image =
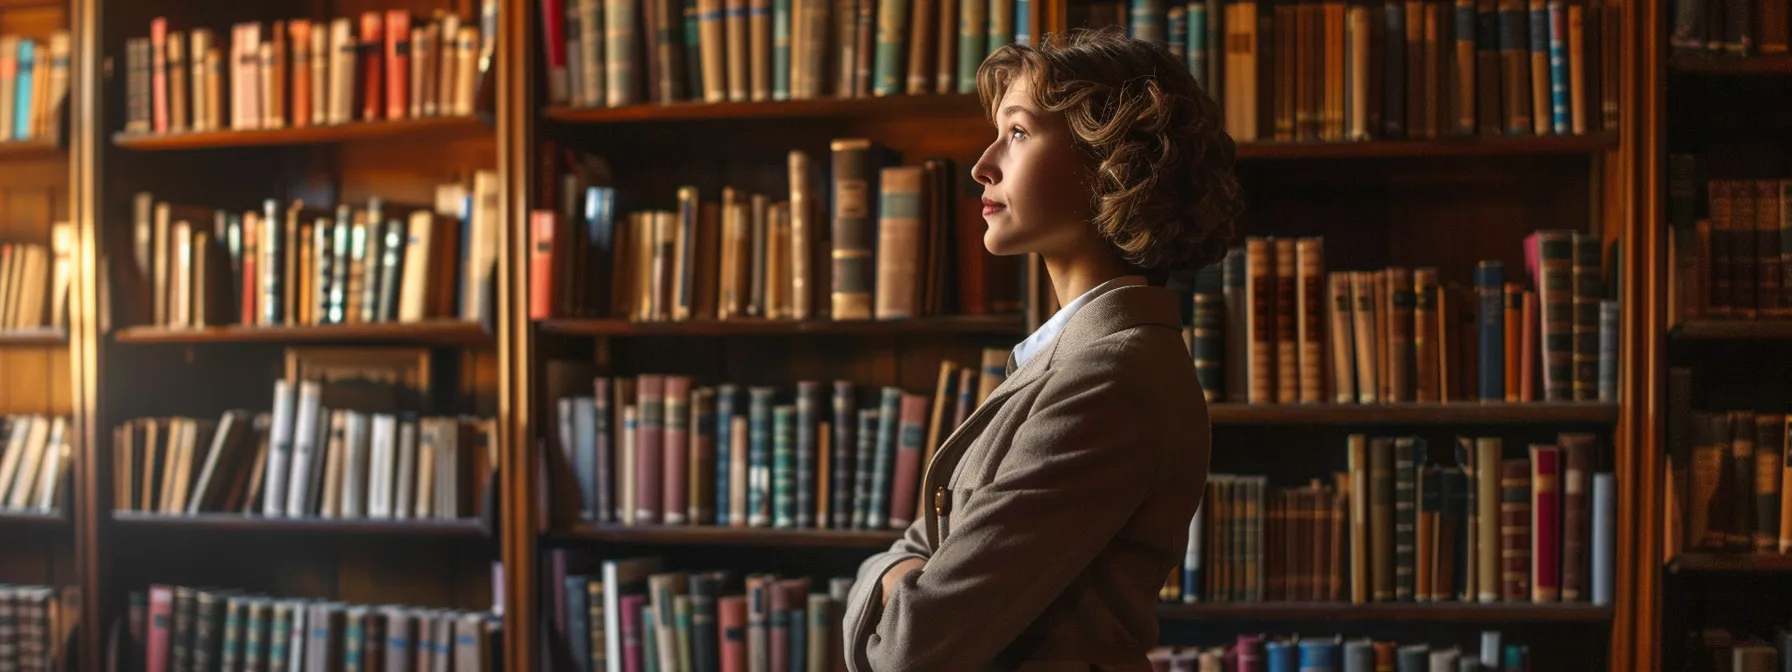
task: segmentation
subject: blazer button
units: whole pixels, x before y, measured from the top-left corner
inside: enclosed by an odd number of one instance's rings
[[[946,487],[937,487],[934,500],[936,516],[946,516],[948,505],[948,499]]]

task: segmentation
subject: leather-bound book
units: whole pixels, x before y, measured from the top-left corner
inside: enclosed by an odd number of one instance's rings
[[[1531,600],[1532,560],[1531,532],[1532,514],[1530,460],[1521,458],[1500,461],[1500,544],[1501,600],[1509,602],[1524,602]]]
[[[1561,453],[1559,447],[1548,445],[1531,445],[1530,449],[1531,475],[1531,601],[1538,603],[1550,603],[1560,599],[1561,524],[1562,493],[1561,486]]]

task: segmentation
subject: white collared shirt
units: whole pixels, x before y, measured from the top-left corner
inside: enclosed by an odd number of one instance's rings
[[[1052,342],[1069,322],[1076,312],[1091,301],[1103,294],[1121,287],[1143,285],[1147,283],[1142,275],[1126,275],[1105,282],[1089,290],[1069,303],[1062,306],[1056,313],[1027,338],[1015,346],[1012,352],[1016,370]]]

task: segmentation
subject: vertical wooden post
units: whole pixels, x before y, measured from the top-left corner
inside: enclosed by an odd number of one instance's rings
[[[504,669],[525,672],[537,670],[536,539],[534,496],[537,457],[531,440],[529,347],[531,342],[526,295],[528,284],[526,221],[530,194],[535,112],[531,68],[531,28],[538,2],[507,1],[500,3],[497,70],[497,142],[503,218],[498,271],[499,422],[504,436],[500,446],[502,481],[500,524],[504,595]]]

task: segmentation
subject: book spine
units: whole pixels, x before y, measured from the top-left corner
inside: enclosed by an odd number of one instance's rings
[[[1394,448],[1392,439],[1377,437],[1369,442],[1369,511],[1372,522],[1368,527],[1371,535],[1371,593],[1373,601],[1386,602],[1395,600],[1395,501]]]
[[[792,38],[793,28],[800,29],[800,26],[792,26],[792,0],[772,0],[771,7],[772,52],[770,94],[772,100],[782,101],[790,99],[792,90]]]
[[[1500,534],[1501,599],[1510,602],[1522,602],[1531,599],[1532,560],[1531,531],[1532,517],[1530,461],[1526,459],[1502,460],[1499,472],[1501,492],[1499,524]]]
[[[1322,354],[1324,350],[1323,330],[1326,302],[1324,263],[1322,238],[1301,238],[1295,242],[1296,266],[1296,339],[1298,343],[1299,371],[1298,402],[1303,403],[1321,403],[1324,391],[1324,370]]]
[[[1571,396],[1574,401],[1591,401],[1597,399],[1598,381],[1599,319],[1600,302],[1604,294],[1601,279],[1602,272],[1600,239],[1595,235],[1575,233],[1572,237],[1572,317],[1571,336],[1573,340],[1571,352],[1572,369]]]
[[[747,0],[747,100],[758,102],[770,100],[772,92],[772,73],[774,34],[772,24],[774,0]],[[785,11],[788,15],[788,6]]]
[[[853,494],[851,528],[856,529],[877,529],[869,527],[868,520],[873,497],[873,485],[875,473],[875,448],[880,421],[878,408],[858,409],[854,462],[856,466],[855,486]]]
[[[831,303],[833,318],[837,320],[871,319],[872,311],[874,261],[871,246],[874,241],[871,174],[872,159],[870,142],[866,140],[837,140],[832,143],[833,165],[833,219],[831,227],[833,252]]]
[[[662,488],[664,460],[663,439],[665,435],[665,377],[657,375],[642,375],[637,378],[637,425],[634,468],[635,488],[635,524],[649,525],[661,523],[663,500]]]
[[[923,208],[923,170],[917,166],[883,168],[880,174],[880,191],[877,207],[878,215],[874,267],[874,316],[878,319],[901,319],[917,317],[920,313],[918,304],[921,275],[918,261],[923,258],[924,217]]]
[[[1555,134],[1564,135],[1571,133],[1569,63],[1567,14],[1562,0],[1551,0],[1547,6],[1548,31],[1548,52],[1552,129]]]
[[[796,528],[806,529],[826,526],[817,524],[816,494],[817,436],[819,418],[821,390],[820,383],[815,381],[800,381],[797,386],[794,449],[794,508],[793,523]]]
[[[1294,403],[1298,401],[1300,367],[1298,359],[1297,326],[1297,265],[1295,240],[1286,238],[1272,239],[1273,266],[1273,325],[1274,353],[1273,376],[1274,401],[1278,403]]]
[[[856,470],[853,458],[855,453],[854,424],[857,416],[854,409],[853,386],[850,381],[834,381],[831,401],[832,421],[828,429],[832,434],[828,446],[831,471],[830,480],[830,521],[822,521],[833,529],[850,529],[853,524],[854,480]]]
[[[1599,344],[1597,400],[1603,403],[1615,403],[1618,383],[1619,307],[1618,300],[1607,299],[1599,301]]]
[[[1477,521],[1476,563],[1478,570],[1476,581],[1478,600],[1483,603],[1497,602],[1501,597],[1503,566],[1502,560],[1503,520],[1503,476],[1501,471],[1502,443],[1498,437],[1481,437],[1474,440],[1474,454],[1476,489]]]
[[[1616,495],[1614,474],[1600,473],[1592,475],[1592,575],[1591,598],[1594,605],[1608,605],[1612,603],[1615,568],[1614,558],[1615,548],[1615,503]]]
[[[615,107],[633,104],[637,101],[637,83],[641,69],[635,60],[637,27],[636,4],[630,0],[606,0],[603,11],[605,30],[604,46],[605,50],[605,101],[608,106]]]
[[[692,407],[692,379],[686,376],[666,376],[664,380],[662,451],[663,460],[660,510],[662,522],[668,526],[688,523],[687,514],[691,492],[688,487],[692,462],[690,447],[691,440],[690,411]]]
[[[1560,486],[1562,462],[1559,447],[1532,445],[1530,449],[1531,491],[1531,542],[1530,546],[1531,570],[1531,601],[1537,603],[1551,603],[1559,600],[1560,594],[1562,492]]]
[[[1225,308],[1221,285],[1223,272],[1218,264],[1203,269],[1197,273],[1193,298],[1191,343],[1190,347],[1197,379],[1201,386],[1206,403],[1216,403],[1224,400],[1225,388],[1225,372],[1223,368],[1224,347],[1221,326]]]
[[[903,392],[898,387],[885,387],[882,391],[878,418],[869,502],[867,504],[866,525],[868,529],[878,530],[890,527],[889,512],[902,405]]]
[[[1419,481],[1419,464],[1424,450],[1422,440],[1415,437],[1399,437],[1394,441],[1394,542],[1395,602],[1415,602],[1417,585],[1417,544]]]
[[[733,524],[729,504],[732,500],[731,483],[732,478],[730,454],[734,439],[732,435],[732,421],[736,414],[736,399],[738,395],[738,386],[723,383],[716,388],[714,436],[717,455],[716,459],[714,488],[715,496],[715,524],[719,526],[729,526]]]
[[[1558,437],[1557,445],[1560,450],[1561,478],[1561,547],[1560,596],[1565,603],[1585,600],[1588,593],[1588,549],[1591,540],[1589,495],[1594,437],[1590,434],[1578,433],[1564,433]]]
[[[1248,308],[1245,326],[1248,349],[1248,367],[1245,378],[1248,403],[1273,403],[1275,399],[1275,287],[1273,245],[1271,240],[1258,237],[1247,238],[1245,261],[1246,272],[1245,303]]]
[[[1502,302],[1504,308],[1503,321],[1504,335],[1502,347],[1504,352],[1504,364],[1502,369],[1505,402],[1517,402],[1521,400],[1521,373],[1524,363],[1522,355],[1523,298],[1524,294],[1522,285],[1514,282],[1507,282],[1504,286]]]
[[[1221,389],[1221,396],[1224,401],[1236,403],[1247,401],[1247,358],[1249,344],[1247,327],[1249,311],[1246,248],[1231,248],[1221,262],[1222,289],[1221,293],[1225,312],[1221,320],[1225,331],[1221,340],[1224,351],[1222,370],[1224,374],[1224,385]],[[964,0],[969,4],[976,4],[971,0]]]
[[[908,527],[917,508],[917,498],[921,471],[926,467],[922,463],[922,458],[928,401],[927,396],[903,393],[900,399],[897,431],[898,435],[888,518],[890,528],[901,529]]]
[[[754,387],[749,389],[748,426],[748,489],[746,495],[747,525],[751,527],[766,527],[772,524],[772,488],[773,414],[773,387]]]
[[[1480,261],[1475,270],[1475,282],[1479,299],[1478,324],[1479,335],[1478,366],[1480,373],[1479,395],[1483,401],[1495,401],[1504,398],[1503,382],[1504,359],[1503,294],[1503,269],[1500,261]]]
[[[795,528],[795,452],[794,445],[796,438],[795,407],[781,404],[773,408],[772,423],[772,467],[771,476],[772,526],[778,528]]]

